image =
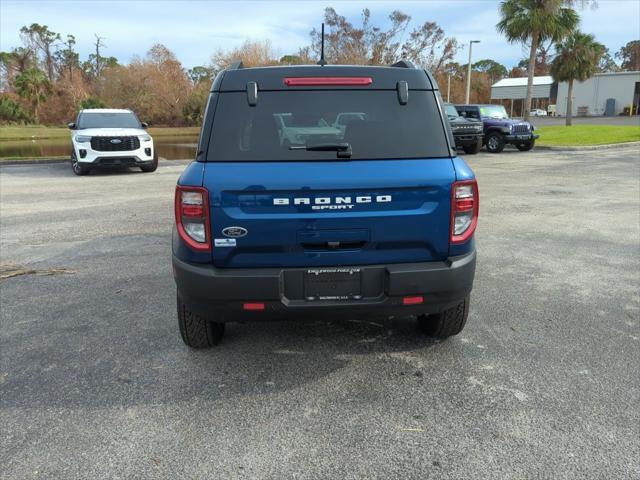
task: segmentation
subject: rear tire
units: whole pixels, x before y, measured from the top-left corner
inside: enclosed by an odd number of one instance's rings
[[[90,166],[78,161],[75,151],[72,151],[71,156],[71,163],[72,169],[75,175],[81,176],[86,175],[90,172]]]
[[[180,331],[183,340],[186,345],[195,349],[200,349],[209,348],[219,343],[224,333],[225,327],[224,323],[211,321],[192,312],[188,305],[183,302],[179,295],[177,295],[177,312]]]
[[[523,151],[529,151],[534,148],[535,143],[535,139],[534,139],[522,144],[518,144],[517,146],[518,150]]]
[[[464,144],[463,149],[466,154],[477,154],[480,150],[482,146],[482,140],[480,137],[475,144],[471,145],[465,145]]]
[[[158,165],[158,157],[154,146],[154,157],[151,163],[147,165],[144,165],[140,166],[142,172],[153,172],[157,169]]]
[[[469,309],[470,298],[468,295],[462,302],[438,314],[422,315],[418,317],[418,325],[421,331],[428,335],[436,338],[443,339],[459,334],[463,329],[466,323]]]
[[[486,136],[485,141],[486,147],[488,152],[493,153],[498,153],[502,152],[505,146],[505,141],[504,137],[501,133],[497,132],[491,132]]]

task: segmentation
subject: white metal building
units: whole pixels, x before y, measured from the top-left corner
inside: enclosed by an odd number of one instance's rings
[[[505,78],[492,85],[491,90],[491,100],[510,100],[510,104],[506,107],[511,110],[511,115],[513,116],[514,99],[522,101],[517,105],[521,114],[523,102],[526,97],[527,83],[527,77],[519,77],[515,78]],[[554,82],[552,76],[535,76],[533,79],[532,94],[532,108],[546,108],[553,94],[552,89]]]
[[[491,98],[498,100],[522,99],[526,98],[527,77],[520,77],[518,78],[505,78],[492,85],[491,90]],[[533,79],[532,98],[550,98],[553,79],[551,76],[535,76]]]
[[[632,104],[636,105],[640,104],[640,71],[633,72],[618,72],[597,74],[584,82],[574,82],[573,89],[573,115],[618,115],[623,112],[624,108]],[[557,114],[565,117],[568,91],[568,85],[565,81],[558,84],[557,101]],[[607,100],[609,100],[610,107],[607,112]]]

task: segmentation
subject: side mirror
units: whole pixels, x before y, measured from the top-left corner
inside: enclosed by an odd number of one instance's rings
[[[142,128],[147,129],[149,125],[148,124],[147,122],[141,122],[141,124]]]
[[[71,122],[67,124],[67,127],[72,130],[76,129],[76,124],[73,122]]]

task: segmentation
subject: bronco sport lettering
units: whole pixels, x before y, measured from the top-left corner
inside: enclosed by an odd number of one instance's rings
[[[273,198],[273,204],[286,206],[291,204],[296,205],[313,205],[311,208],[315,210],[334,209],[350,209],[354,207],[353,203],[378,203],[391,202],[393,196],[387,195],[379,195],[374,197],[370,196],[357,196],[353,198],[349,196],[332,198],[330,197],[317,197],[313,199],[309,198],[295,197],[292,202],[290,198]]]

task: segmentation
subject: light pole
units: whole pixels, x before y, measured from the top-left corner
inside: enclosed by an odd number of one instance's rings
[[[466,95],[465,104],[469,104],[470,96],[471,74],[471,67],[472,49],[472,45],[475,43],[480,43],[480,41],[478,40],[472,40],[470,41],[469,50],[469,54],[468,67],[467,76]]]

